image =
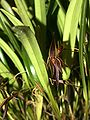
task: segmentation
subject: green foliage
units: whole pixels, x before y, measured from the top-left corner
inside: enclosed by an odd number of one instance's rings
[[[4,119],[11,120],[47,120],[51,119],[53,120],[68,119],[72,120],[76,119],[79,120],[83,119],[88,120],[90,117],[90,66],[89,60],[90,58],[90,22],[90,16],[87,11],[90,11],[90,0],[43,0],[17,0],[11,1],[5,0],[1,0],[0,3],[0,118],[4,120]]]

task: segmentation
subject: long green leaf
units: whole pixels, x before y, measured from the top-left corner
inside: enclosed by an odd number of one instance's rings
[[[54,112],[56,116],[56,118],[60,119],[60,114],[57,104],[54,99],[50,88],[47,74],[45,66],[40,50],[36,40],[35,36],[31,30],[30,31],[29,27],[25,27],[19,26],[20,27],[16,27],[13,29],[16,35],[24,47],[29,57],[34,68],[39,79],[40,80],[36,82],[40,82],[40,83],[44,89],[48,96],[51,102],[51,105]]]
[[[12,87],[17,86],[18,86],[16,80],[15,81],[14,76],[7,67],[7,66],[0,61],[0,75],[4,78],[9,78],[7,79],[9,82],[9,84],[13,84],[14,82],[14,86]]]
[[[5,58],[1,49],[0,47],[0,60],[7,66],[8,66],[7,63],[6,59]]]
[[[4,22],[9,26],[11,26],[7,19],[2,13],[0,10],[0,16],[2,20],[3,18],[3,22]],[[0,28],[3,29],[2,24],[1,26],[1,21],[0,23]]]
[[[57,23],[59,31],[61,34],[64,32],[64,28],[65,18],[65,13],[64,9],[59,1],[60,0],[56,0],[57,4],[59,5],[59,9],[57,17]]]
[[[63,41],[68,41],[69,40],[69,36],[71,24],[72,19],[73,15],[73,13],[76,3],[77,0],[71,0],[66,14],[65,23],[64,31],[63,36]],[[75,16],[74,15],[74,17],[75,17]]]
[[[37,20],[39,20],[39,22],[40,22],[44,25],[46,26],[46,19],[45,6],[45,0],[34,0],[35,4],[35,15]]]
[[[36,101],[36,110],[37,120],[41,120],[42,107],[43,103],[43,99],[42,95],[35,93],[37,94],[36,98],[37,96]]]
[[[14,16],[8,12],[3,9],[0,9],[0,11],[4,13],[7,17],[14,25],[14,26],[23,25],[23,23]]]
[[[84,67],[84,58],[83,53],[84,45],[83,47],[84,43],[83,45],[85,39],[85,35],[86,21],[86,12],[87,4],[87,0],[83,1],[85,0],[83,0],[82,12],[81,19],[82,17],[80,27],[80,33],[79,46],[79,56],[80,70],[82,79],[83,89],[83,94],[85,101],[85,110],[86,108],[84,116],[85,115],[84,117],[86,117],[83,119],[88,120],[88,98],[87,89],[85,76]]]
[[[48,53],[44,51],[46,51],[46,15],[45,4],[45,0],[34,0],[35,6],[35,11],[36,25],[37,23],[36,29],[36,33],[37,39],[39,44],[44,58],[46,59],[46,53]],[[43,34],[40,34],[41,33]]]
[[[14,15],[14,13],[11,7],[6,0],[1,0],[0,3],[3,8],[7,11],[13,15]]]
[[[80,17],[81,9],[83,0],[78,0],[80,1],[77,0],[75,6],[72,17],[71,25],[70,30],[70,44],[72,51],[74,51],[75,44],[77,32],[78,24]],[[74,52],[72,52],[72,56],[73,54]]]
[[[30,31],[29,27],[24,27],[20,26],[22,27],[18,26],[20,27],[15,27],[14,30],[16,34],[16,35],[20,41],[23,45],[31,61],[31,62],[33,65],[39,79],[42,85],[45,89],[47,92],[48,78],[47,73],[45,68],[44,61],[43,61],[41,53],[35,37],[31,30]]]
[[[34,67],[33,66],[27,53],[28,52],[26,52],[24,47],[22,47],[22,52],[21,50],[22,56],[22,58],[24,63],[25,69],[27,73],[29,80],[30,78],[30,83],[32,87],[32,83],[34,85],[36,85],[35,82],[36,79],[38,79],[36,74],[35,73]],[[33,86],[33,87],[34,87],[35,86]]]
[[[10,72],[6,66],[0,61],[0,75],[4,77],[4,78],[8,78],[11,79],[15,77],[10,73]]]
[[[60,33],[63,33],[64,29],[65,16],[65,13],[62,7],[60,7],[58,13],[57,18],[57,22],[58,28]]]
[[[25,80],[28,87],[29,87],[29,86],[26,74],[21,62],[20,61],[17,56],[12,50],[4,41],[4,40],[0,38],[0,46],[10,58],[13,62],[17,68],[22,74],[23,71],[22,78],[23,76],[23,80]]]
[[[34,29],[29,17],[28,10],[26,5],[24,1],[25,0],[14,0],[15,3],[19,13],[21,19],[24,24],[25,25],[30,27],[33,32],[34,32]]]
[[[2,28],[4,32],[8,37],[11,43],[18,52],[20,55],[21,57],[22,55],[21,54],[19,45],[17,41],[9,27],[8,28],[7,23],[6,25],[2,18],[1,17],[0,21],[2,26]]]
[[[70,38],[70,46],[72,51],[74,51],[75,44],[77,32],[78,24],[80,16],[81,10],[81,8],[83,0],[78,0],[80,1],[76,0],[72,0],[70,3],[68,10],[66,14],[65,26],[64,31],[63,37],[63,41],[68,41]],[[74,53],[75,52],[72,52],[72,57]]]

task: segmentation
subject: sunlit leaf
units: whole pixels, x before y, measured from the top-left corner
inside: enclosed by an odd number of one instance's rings
[[[24,25],[24,27],[20,26],[13,28],[13,30],[18,38],[20,42],[21,42],[25,49],[34,68],[36,73],[38,77],[38,80],[36,79],[37,84],[39,81],[40,83],[41,84],[43,88],[46,92],[48,96],[51,101],[51,105],[54,112],[57,118],[60,119],[60,115],[59,110],[57,104],[54,99],[49,85],[48,77],[45,66],[41,53],[40,49],[37,43],[35,36],[31,30],[30,31],[29,27],[25,27]]]
[[[4,40],[0,38],[0,46],[4,51],[10,58],[13,62],[17,68],[21,73],[23,72],[22,76],[24,80],[25,80],[28,87],[29,87],[28,81],[27,78],[26,73],[24,69],[22,64],[17,56],[12,50],[4,41]]]
[[[20,0],[14,0],[15,3],[17,8],[22,21],[24,24],[25,25],[30,27],[33,32],[34,32],[34,29],[28,14],[28,9],[26,5],[24,0],[18,1]]]
[[[14,12],[13,12],[11,7],[6,0],[1,0],[0,3],[3,8],[7,11],[13,15],[14,15]]]
[[[59,8],[57,18],[57,22],[58,28],[60,33],[63,34],[64,30],[65,18],[65,13],[64,9],[58,0],[56,0],[59,6]]]
[[[7,17],[15,26],[22,25],[24,24],[14,16],[8,12],[3,9],[0,9],[0,11],[2,11]]]
[[[24,47],[28,55],[30,60],[31,60],[32,65],[33,65],[37,75],[42,85],[45,89],[47,91],[48,78],[47,73],[45,67],[44,61],[43,61],[41,53],[37,42],[35,37],[33,33],[29,28],[30,27],[24,27],[21,26],[13,28],[14,31],[16,35]]]

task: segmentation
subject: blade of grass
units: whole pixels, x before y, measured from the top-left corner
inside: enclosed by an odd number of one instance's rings
[[[63,36],[63,41],[68,41],[69,40],[69,36],[71,23],[73,12],[75,7],[76,1],[77,0],[72,0],[72,2],[71,0],[66,14],[65,23],[64,31]]]
[[[26,83],[28,87],[29,87],[29,86],[26,74],[22,64],[17,56],[12,50],[3,40],[3,39],[0,38],[0,46],[10,58],[13,62],[17,68],[20,72],[25,72],[22,74],[23,80],[25,80]]]
[[[1,0],[0,3],[3,8],[7,11],[13,15],[14,15],[14,12],[13,12],[11,7],[6,0]]]
[[[64,10],[61,8],[60,7],[58,13],[57,18],[57,22],[58,28],[60,33],[63,34],[64,28],[65,16]]]
[[[43,103],[43,97],[39,94],[37,94],[36,99],[36,110],[37,120],[41,120],[42,107]]]
[[[17,8],[16,7],[12,7],[12,9],[15,13],[16,11],[16,14],[20,16]],[[33,15],[28,11],[27,11],[30,19],[34,18],[33,17]],[[27,9],[28,9],[28,8],[27,7]]]
[[[22,57],[24,64],[28,77],[30,80],[31,87],[33,83],[34,86],[33,87],[35,86],[35,81],[33,80],[38,79],[33,66],[31,62],[27,53],[23,47],[22,48],[21,54],[22,52]]]
[[[80,0],[79,1],[77,0],[72,1],[74,0],[72,0],[70,3],[69,8],[68,6],[68,10],[66,14],[65,26],[64,31],[63,37],[63,41],[68,41],[70,38],[70,47],[72,51],[74,51],[75,43],[76,41],[77,29],[80,16],[82,3],[84,1]],[[74,53],[75,52],[72,52],[72,58],[74,54]]]
[[[35,4],[35,13],[36,19],[40,21],[42,24],[46,26],[46,19],[45,6],[45,0],[34,0]]]
[[[27,5],[25,0],[22,0],[22,3],[24,7],[27,12],[29,18],[32,19],[33,15],[31,12],[30,14],[29,7]],[[30,6],[31,8],[30,9],[34,9]]]
[[[3,101],[3,96],[0,90],[0,105]]]
[[[10,82],[8,83],[12,85],[14,82],[14,84],[13,88],[14,86],[17,87],[18,86],[17,82],[14,78],[14,76],[6,66],[0,61],[0,75],[4,78],[8,78],[6,79]]]
[[[1,49],[0,47],[0,62],[1,60],[4,64],[4,65],[8,66],[7,62],[5,58]]]
[[[8,78],[11,79],[15,77],[10,73],[10,72],[6,66],[0,61],[0,75],[4,77],[4,78]]]
[[[21,56],[22,56],[20,50],[20,48],[17,41],[14,36],[12,32],[9,27],[5,24],[2,18],[1,17],[0,21],[3,28],[4,33],[7,35],[10,41],[14,47],[18,52],[20,55]]]
[[[27,115],[29,119],[30,120],[35,120],[36,118],[36,117],[31,108],[29,106],[27,109]]]
[[[88,120],[88,100],[87,89],[85,76],[84,69],[84,60],[83,62],[84,58],[83,53],[84,46],[82,45],[84,45],[85,35],[86,21],[86,12],[87,4],[87,0],[85,0],[84,2],[83,0],[82,12],[81,16],[82,20],[81,18],[80,30],[80,34],[79,45],[79,56],[80,70],[82,79],[83,89],[83,94],[85,101],[85,112],[84,116],[85,114],[84,119],[87,120]]]
[[[46,51],[46,13],[45,4],[45,0],[34,0],[35,6],[35,11],[36,25],[37,23],[36,29],[36,33],[37,39],[41,49],[42,55],[43,53],[43,58],[47,59],[46,58],[46,53],[48,53],[44,51]],[[41,33],[43,34],[40,34]]]
[[[25,25],[30,27],[33,32],[34,32],[34,29],[29,17],[28,12],[28,8],[27,10],[26,5],[24,1],[25,0],[19,0],[21,1],[17,0],[14,0],[15,3],[19,13],[21,19],[24,24]]]
[[[90,61],[89,63],[90,57],[90,39],[89,37],[88,46],[88,68],[90,72]],[[90,86],[89,88],[90,84],[90,73],[89,71],[88,84],[88,95],[90,101]],[[89,9],[88,13],[90,13],[90,4],[90,0],[89,1]],[[90,14],[89,15],[89,24],[90,22]],[[90,30],[90,23],[89,25],[89,32]],[[90,109],[90,106],[89,107]]]
[[[80,17],[81,9],[83,0],[78,0],[80,1],[77,0],[75,6],[72,17],[71,25],[70,30],[70,42],[71,50],[74,51],[76,40],[77,31],[79,19]],[[74,54],[74,52],[72,52],[72,57]]]
[[[35,80],[40,83],[47,94],[50,100],[50,103],[54,112],[54,113],[56,116],[56,118],[60,119],[60,113],[56,102],[53,97],[49,84],[48,77],[45,66],[41,53],[41,52],[37,43],[35,36],[31,30],[30,31],[29,27],[25,27],[19,26],[18,27],[14,27],[13,30],[15,33],[17,37],[20,41],[24,47],[29,57],[29,60],[30,58],[32,64],[39,79],[39,81]]]
[[[15,25],[13,26],[23,25],[23,23],[14,16],[8,12],[3,9],[0,9],[1,12],[5,14],[6,17],[7,15],[7,18]]]
[[[30,31],[29,27],[24,26],[26,27],[24,27],[20,26],[18,27],[14,27],[13,29],[17,37],[23,45],[29,57],[29,60],[30,58],[32,65],[33,63],[34,68],[37,73],[38,76],[41,81],[42,85],[46,90],[47,92],[47,86],[46,86],[48,83],[48,79],[45,67],[44,62],[42,58],[42,56],[38,45],[35,37],[31,30]],[[43,80],[44,78],[45,80],[46,81]]]
[[[64,9],[59,1],[60,0],[56,0],[57,4],[59,5],[59,9],[57,17],[57,22],[58,28],[60,33],[62,34],[64,30],[65,17],[65,13]]]
[[[18,9],[16,7],[12,7],[13,11],[18,15],[20,16],[18,12]]]
[[[1,20],[2,18],[4,22],[9,26],[11,26],[7,19],[6,18],[1,12],[0,10],[0,14]],[[2,30],[2,26],[0,21],[0,27]]]
[[[7,112],[7,114],[11,120],[15,120],[9,112]]]

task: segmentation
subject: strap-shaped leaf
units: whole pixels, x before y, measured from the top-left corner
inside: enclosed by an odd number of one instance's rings
[[[35,4],[35,15],[37,20],[39,20],[39,22],[40,22],[44,25],[46,25],[46,19],[45,6],[45,0],[34,0]]]
[[[57,22],[58,28],[60,33],[62,34],[64,30],[65,17],[65,13],[64,9],[61,4],[59,0],[56,0],[57,4],[59,5],[59,9],[57,17]]]
[[[40,48],[43,54],[44,59],[46,59],[46,53],[48,53],[43,51],[46,51],[47,44],[46,43],[46,13],[45,4],[45,0],[34,0],[35,6],[35,11],[36,25],[37,23],[36,30],[36,35],[38,42],[40,46]],[[43,34],[40,34],[41,33]]]
[[[57,23],[58,27],[60,33],[63,33],[64,29],[65,16],[64,10],[61,8],[59,8],[57,19]]]
[[[72,0],[69,5],[66,15],[65,22],[64,32],[63,37],[63,41],[65,41],[69,40],[69,36],[71,24],[72,19],[73,15],[73,13],[76,3],[77,0]],[[75,16],[74,15],[74,17],[75,17]]]
[[[22,25],[24,24],[14,16],[8,12],[3,9],[0,9],[7,17],[15,26]]]
[[[63,41],[68,41],[70,38],[70,46],[73,52],[75,45],[77,31],[78,23],[80,16],[81,9],[82,3],[83,0],[78,0],[80,1],[76,0],[72,0],[70,3],[69,8],[68,6],[68,10],[66,14],[65,27],[64,28]],[[72,57],[73,55],[75,53],[72,53]]]
[[[6,0],[1,0],[0,3],[3,8],[7,11],[13,15],[14,15],[14,13],[11,7]]]
[[[32,65],[33,65],[37,75],[40,81],[40,82],[47,92],[48,78],[44,63],[40,50],[37,42],[35,37],[33,33],[29,28],[30,27],[22,26],[17,26],[19,27],[14,27],[14,29],[13,29],[20,42],[21,42],[25,49],[31,61]]]
[[[71,24],[70,31],[70,43],[72,51],[75,51],[74,50],[76,39],[77,31],[79,19],[80,19],[80,15],[81,11],[82,3],[83,0],[78,0],[80,1],[77,0],[73,13]],[[73,56],[73,52],[72,53]]]
[[[56,102],[53,97],[49,84],[48,77],[45,66],[41,53],[41,52],[38,45],[37,41],[34,34],[33,33],[30,29],[29,27],[21,26],[17,26],[19,27],[14,27],[13,30],[15,33],[17,37],[24,47],[27,53],[32,64],[39,79],[39,81],[42,86],[46,92],[48,96],[50,101],[51,101],[51,105],[54,112],[56,116],[56,118],[60,119],[60,113]]]
[[[34,32],[33,26],[30,20],[28,12],[28,9],[26,5],[24,0],[14,0],[15,3],[19,13],[21,19],[24,24],[25,25],[30,27],[33,32]]]
[[[0,75],[4,77],[5,79],[6,77],[10,79],[14,78],[14,77],[10,72],[6,66],[0,61]]]
[[[87,4],[87,0],[84,2],[83,0],[82,11],[81,17],[82,17],[80,26],[80,30],[79,43],[79,57],[80,71],[82,79],[83,91],[83,96],[85,100],[85,108],[84,119],[88,120],[88,93],[87,89],[86,78],[84,68],[84,57],[83,52],[84,48],[84,44],[83,44],[85,39],[86,29],[85,31],[86,23],[86,16]]]
[[[22,75],[23,79],[25,80],[28,87],[29,87],[29,86],[26,74],[22,64],[17,56],[12,50],[4,41],[4,40],[0,38],[0,46],[10,58],[14,64],[21,73],[24,72]]]
[[[7,27],[7,23],[6,25],[2,18],[1,17],[0,21],[2,26],[2,28],[4,32],[8,37],[10,41],[14,47],[18,52],[21,56],[20,48],[17,41],[14,36],[12,32],[8,26]]]

